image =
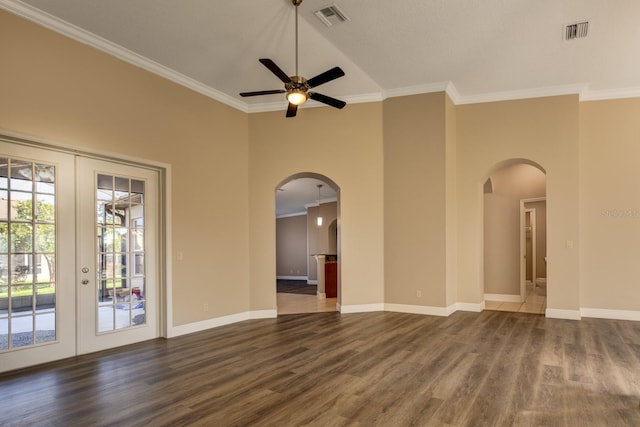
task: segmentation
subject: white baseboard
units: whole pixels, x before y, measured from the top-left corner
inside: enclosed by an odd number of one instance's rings
[[[258,310],[249,312],[250,319],[257,319],[276,318],[277,316],[277,309],[273,309],[269,310]]]
[[[340,305],[339,309],[341,313],[345,314],[350,313],[371,312],[380,311],[384,311],[385,306],[384,302],[380,304],[372,304],[350,305]]]
[[[581,310],[571,310],[557,309],[547,308],[544,315],[548,318],[564,319],[571,320],[581,320]]]
[[[277,276],[276,279],[279,280],[308,280],[308,276]]]
[[[464,303],[458,302],[449,307],[453,307],[454,309],[451,313],[457,311],[478,312],[482,312],[485,308],[485,302],[483,301],[480,303]]]
[[[170,338],[206,330],[230,324],[253,319],[273,318],[277,317],[277,310],[260,310],[258,311],[250,311],[224,316],[172,327],[168,329],[167,337]]]
[[[508,294],[491,294],[485,293],[484,296],[485,301],[513,302],[518,303],[522,302],[521,297],[518,293],[518,295]]]
[[[317,281],[318,280],[307,280],[307,284],[312,285],[316,285],[318,284]]]
[[[447,316],[451,314],[446,307],[426,306],[416,305],[400,304],[396,304],[384,303],[384,311],[398,312],[403,313],[417,314],[439,316]]]
[[[610,319],[621,320],[640,321],[640,311],[624,310],[601,309],[593,308],[581,308],[580,312],[583,317]]]

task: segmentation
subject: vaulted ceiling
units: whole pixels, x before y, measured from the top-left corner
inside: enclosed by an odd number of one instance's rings
[[[317,91],[352,103],[380,100],[390,96],[446,90],[457,104],[573,93],[579,93],[584,100],[640,96],[640,24],[640,1],[631,0],[305,0],[300,7],[300,74],[308,78],[339,65],[347,75],[323,86]],[[241,99],[239,92],[281,88],[281,82],[259,62],[258,58],[270,58],[292,76],[295,70],[294,7],[288,0],[0,0],[1,7],[35,21],[157,73],[239,109],[249,112],[284,109],[287,103],[282,94]],[[327,27],[314,15],[315,11],[335,3],[350,20]],[[566,25],[589,21],[587,37],[568,41],[564,39]]]

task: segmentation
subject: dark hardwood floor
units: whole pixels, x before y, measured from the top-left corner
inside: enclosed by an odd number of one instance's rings
[[[168,340],[162,339],[80,357],[0,376],[0,424],[63,426],[113,425],[312,426],[640,426],[640,322],[587,319],[580,321],[555,320],[529,314],[486,311],[482,313],[457,312],[447,318],[385,312],[341,315],[337,313],[280,316],[276,319],[254,320]]]

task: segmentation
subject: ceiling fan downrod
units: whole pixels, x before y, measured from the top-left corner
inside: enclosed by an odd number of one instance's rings
[[[292,0],[292,2],[295,7],[295,75],[299,77],[298,62],[298,54],[299,46],[298,33],[299,35],[298,26],[298,7],[302,2],[304,0]]]

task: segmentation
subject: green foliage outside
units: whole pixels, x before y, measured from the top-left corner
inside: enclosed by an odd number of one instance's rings
[[[20,273],[20,266],[12,265],[11,271],[2,272],[1,282],[7,283],[8,279],[7,275],[11,275],[13,285],[25,284],[22,286],[14,286],[12,290],[12,296],[23,296],[32,294],[34,288],[37,289],[37,294],[49,294],[55,292],[55,263],[54,259],[55,247],[55,205],[38,199],[36,206],[36,217],[35,230],[32,220],[34,214],[33,209],[33,204],[31,200],[16,200],[12,205],[14,219],[11,225],[11,248],[8,247],[8,226],[6,222],[0,223],[0,253],[11,254],[17,254],[24,253],[29,254],[34,252],[42,255],[42,259],[46,260],[48,270],[50,277],[36,277],[37,283],[33,283],[33,272]],[[8,291],[6,286],[0,286],[0,298],[8,298]],[[32,237],[35,232],[35,243]],[[42,286],[42,284],[49,284],[49,286]],[[39,286],[33,287],[32,283]],[[18,221],[30,221],[28,222],[16,222]]]

